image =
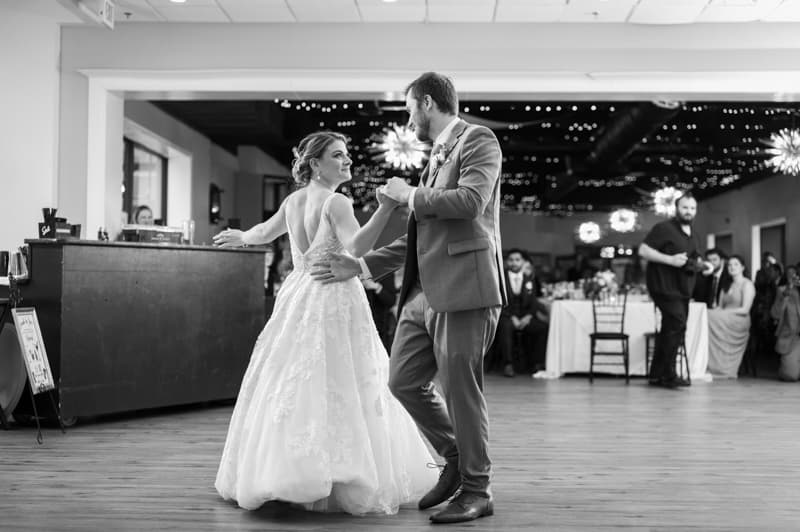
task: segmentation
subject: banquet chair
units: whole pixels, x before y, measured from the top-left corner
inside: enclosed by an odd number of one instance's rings
[[[660,330],[661,318],[661,314],[658,308],[653,303],[655,331],[645,333],[645,375],[649,377],[650,366],[655,350],[655,345],[656,337]],[[676,372],[679,377],[684,378],[691,383],[690,366],[689,367],[688,351],[684,340],[678,349],[676,360]]]
[[[593,382],[594,366],[624,365],[626,385],[629,383],[629,336],[624,331],[624,324],[627,298],[628,294],[624,293],[615,297],[601,296],[592,298],[593,324],[593,331],[590,335],[590,362],[589,381]],[[604,346],[618,342],[619,350],[598,350],[598,342],[603,342]],[[595,362],[595,357],[600,357],[600,361]],[[623,360],[608,360],[615,357]]]

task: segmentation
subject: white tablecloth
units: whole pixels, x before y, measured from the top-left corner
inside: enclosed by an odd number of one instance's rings
[[[546,371],[536,376],[546,378],[557,378],[566,373],[588,373],[590,360],[590,334],[593,330],[592,301],[558,300],[552,303],[546,359]],[[626,307],[625,324],[624,330],[629,336],[629,370],[631,375],[645,375],[645,333],[654,331],[655,319],[654,306],[652,302],[629,302]],[[692,379],[710,381],[712,376],[707,372],[708,356],[708,318],[706,304],[691,302],[687,325],[686,342]],[[624,368],[621,363],[619,366],[595,366],[595,371],[603,373],[624,374]],[[608,347],[616,348],[620,342],[616,342]],[[602,359],[596,358],[595,362]],[[609,361],[614,359],[604,358]]]

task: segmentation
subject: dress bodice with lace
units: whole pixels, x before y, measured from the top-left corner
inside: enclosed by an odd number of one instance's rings
[[[309,248],[303,253],[299,248],[296,237],[292,233],[291,228],[287,223],[287,231],[289,238],[293,262],[295,269],[301,272],[308,272],[315,262],[327,260],[335,253],[344,253],[344,247],[337,237],[329,218],[329,205],[335,194],[331,194],[321,206],[320,220],[315,234],[309,244]]]
[[[327,211],[329,200],[323,204],[318,228],[305,253],[298,248],[295,236],[288,230],[294,266],[278,293],[273,314],[257,340],[233,412],[215,486],[224,499],[234,500],[243,508],[256,509],[269,499],[296,502],[311,510],[331,511],[395,513],[400,505],[416,500],[436,483],[436,472],[427,466],[433,460],[412,419],[388,390],[388,356],[378,336],[361,282],[356,279],[326,285],[316,281],[308,274],[313,264],[343,250]]]

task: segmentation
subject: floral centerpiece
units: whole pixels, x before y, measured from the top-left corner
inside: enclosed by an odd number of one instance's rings
[[[614,271],[608,270],[603,270],[597,272],[593,277],[584,283],[584,292],[588,300],[605,295],[617,294],[619,288]]]

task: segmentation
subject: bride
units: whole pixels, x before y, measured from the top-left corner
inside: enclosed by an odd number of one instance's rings
[[[397,204],[378,191],[379,208],[365,225],[360,228],[348,198],[333,191],[352,177],[345,136],[331,132],[316,132],[303,139],[296,151],[292,171],[295,181],[305,186],[289,196],[273,217],[245,232],[227,229],[214,237],[215,245],[230,247],[267,243],[288,231],[294,267],[279,291],[272,316],[257,340],[234,409],[214,487],[225,500],[235,500],[241,508],[256,509],[269,500],[288,501],[313,511],[343,511],[353,514],[396,513],[400,505],[417,500],[435,484],[438,472],[428,466],[432,458],[412,419],[388,391],[388,357],[376,330],[363,287],[357,279],[331,284],[316,283],[309,275],[310,265],[345,250],[358,258],[371,249]]]

